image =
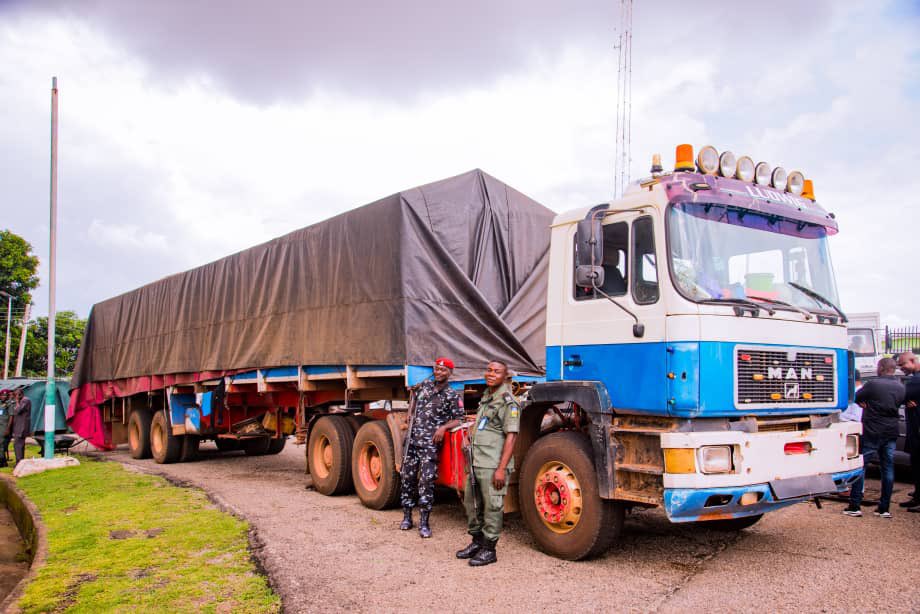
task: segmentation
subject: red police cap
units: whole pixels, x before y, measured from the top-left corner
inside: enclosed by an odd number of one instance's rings
[[[435,360],[435,365],[443,366],[449,369],[453,370],[455,367],[454,363],[451,359],[444,357],[440,357]]]

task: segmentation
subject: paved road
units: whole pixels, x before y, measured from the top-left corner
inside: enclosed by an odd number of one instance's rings
[[[893,520],[882,520],[869,514],[859,520],[842,516],[843,503],[827,502],[820,511],[812,504],[800,504],[768,516],[752,528],[734,535],[670,524],[660,511],[642,511],[628,516],[624,538],[603,558],[585,562],[565,562],[537,552],[519,517],[507,519],[507,532],[499,544],[499,563],[479,570],[455,559],[452,553],[467,542],[464,513],[455,499],[445,494],[432,515],[434,538],[422,541],[415,532],[399,532],[400,510],[374,511],[363,507],[355,496],[326,497],[308,489],[311,480],[304,473],[303,447],[290,446],[279,456],[250,458],[237,453],[221,455],[211,445],[203,446],[201,461],[159,467],[151,461],[133,461],[124,450],[103,456],[203,488],[250,521],[263,545],[257,552],[289,612],[328,610],[371,611],[439,610],[454,611],[591,611],[599,609],[648,612],[723,611],[920,611],[916,554],[920,549],[920,515],[896,511]],[[895,501],[904,500],[907,485],[896,484]]]

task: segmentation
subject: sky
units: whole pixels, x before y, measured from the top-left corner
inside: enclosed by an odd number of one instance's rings
[[[318,2],[299,0],[239,2],[115,0],[55,1],[0,0],[0,225],[26,238],[42,261],[40,276],[47,279],[50,86],[55,75],[60,87],[58,309],[72,309],[85,318],[93,303],[179,271],[202,264],[401,190],[480,168],[558,212],[609,200],[613,197],[620,1],[467,0],[463,3],[419,0]],[[652,154],[661,153],[666,167],[673,164],[675,144],[709,145],[801,171],[814,181],[818,202],[836,214],[841,232],[830,240],[842,306],[848,312],[880,312],[888,325],[920,324],[920,291],[916,271],[920,202],[920,1],[776,1],[759,5],[722,1],[635,0],[633,18],[631,177],[647,176]],[[47,313],[47,288],[35,292],[36,312]]]

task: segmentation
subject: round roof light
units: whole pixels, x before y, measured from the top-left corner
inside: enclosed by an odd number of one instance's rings
[[[795,195],[801,195],[803,191],[805,179],[803,174],[798,171],[793,171],[788,174],[786,190]]]
[[[712,146],[704,146],[699,152],[697,159],[697,164],[700,170],[706,174],[715,174],[719,168],[719,155],[716,149]]]
[[[755,168],[755,182],[759,185],[769,185],[771,178],[771,168],[768,162],[759,162]]]
[[[788,181],[788,175],[785,169],[781,167],[776,167],[773,171],[771,177],[771,185],[776,189],[782,191],[786,189]]]
[[[736,177],[740,180],[748,182],[754,181],[755,173],[755,165],[752,159],[748,156],[742,156],[737,161]]]
[[[737,169],[737,157],[731,151],[724,151],[719,158],[719,168],[720,174],[724,177],[734,177]]]

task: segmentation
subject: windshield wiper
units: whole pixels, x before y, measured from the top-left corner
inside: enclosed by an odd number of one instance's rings
[[[766,302],[783,307],[801,314],[808,320],[812,319],[814,315],[805,309],[780,300],[754,296],[748,296],[749,299]]]
[[[762,305],[746,299],[734,298],[711,298],[698,301],[699,303],[710,304],[718,304],[720,303],[734,305],[736,315],[740,316],[743,315],[744,307],[750,309],[755,317],[759,315],[760,310],[766,310],[772,317],[776,312],[768,306]]]
[[[840,317],[843,323],[848,322],[848,319],[844,313],[833,303],[815,291],[809,288],[793,282],[788,282],[789,285],[799,290],[808,296],[832,308]]]

